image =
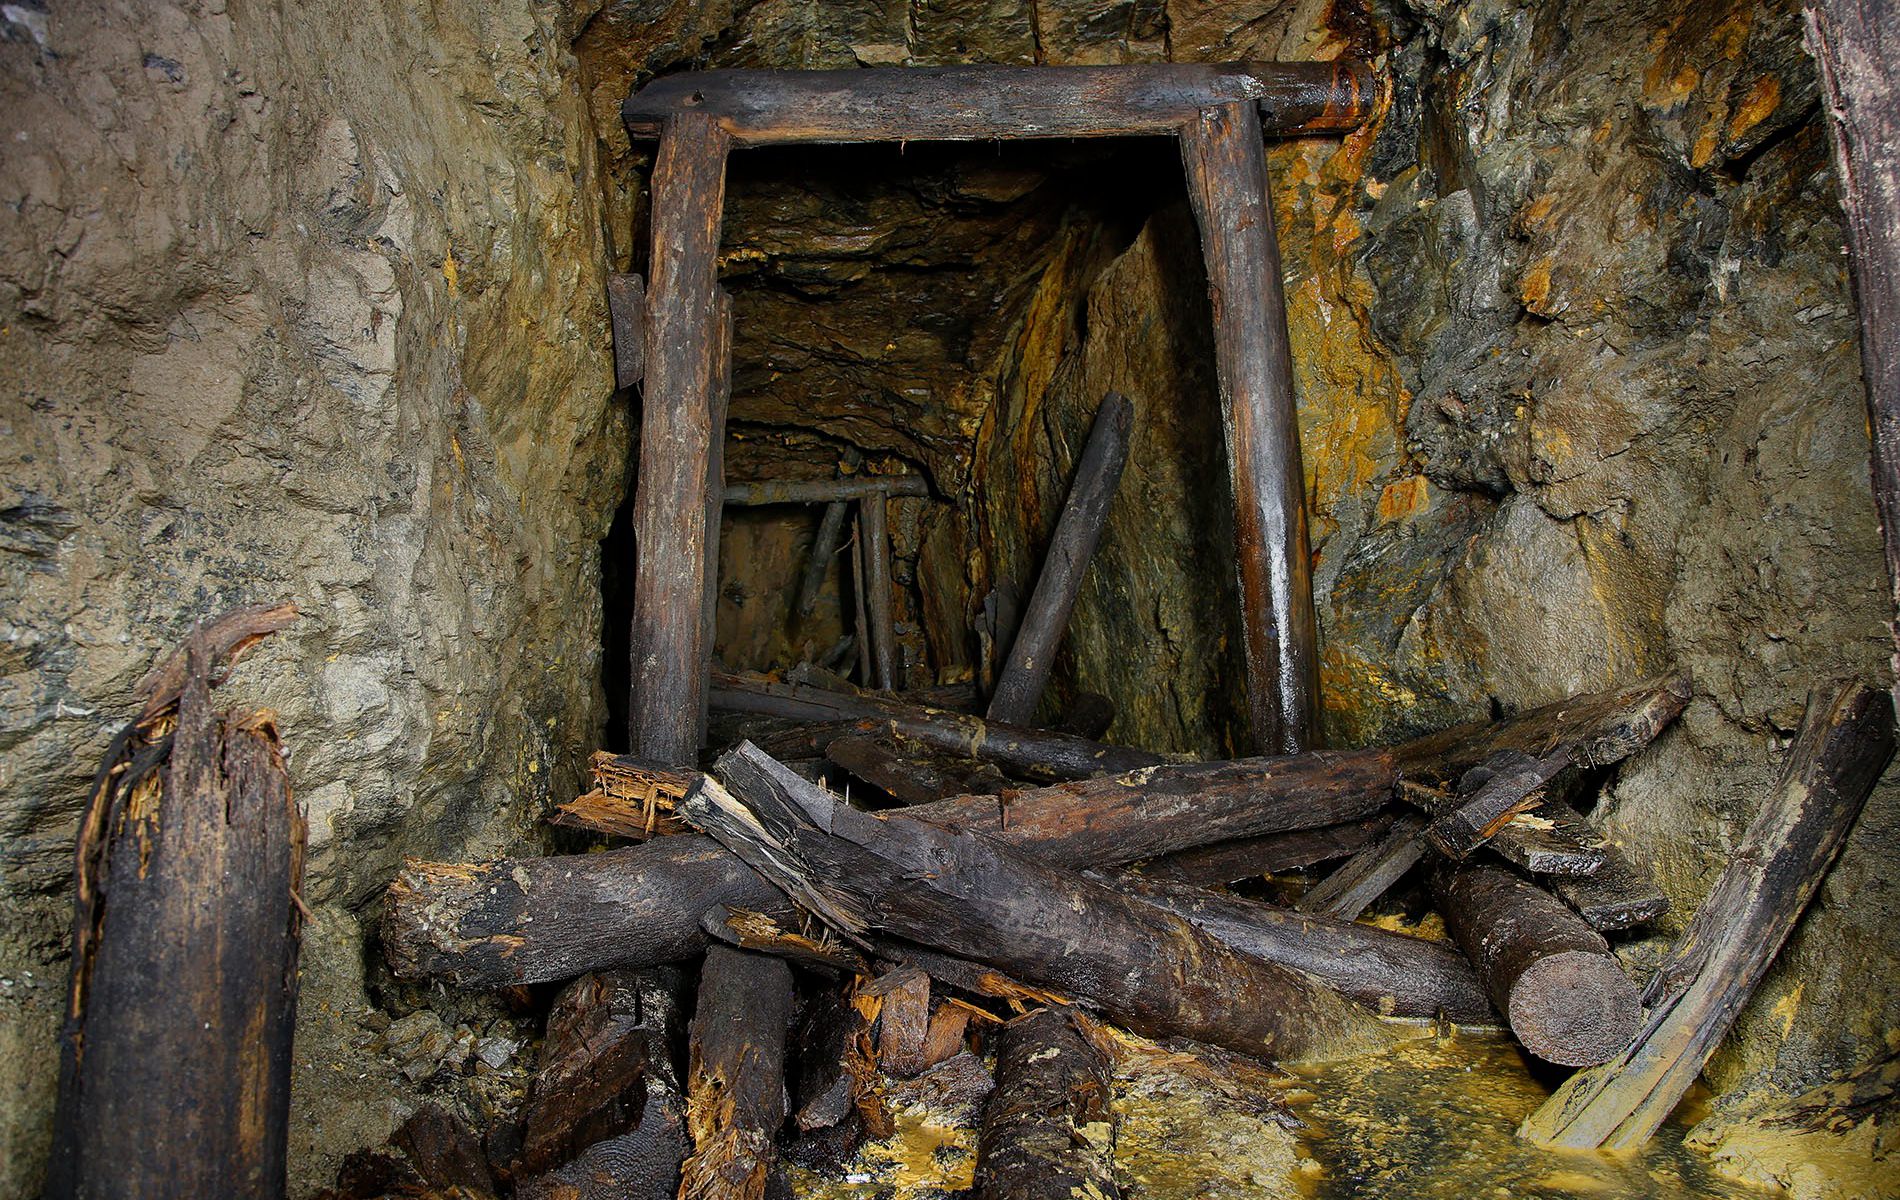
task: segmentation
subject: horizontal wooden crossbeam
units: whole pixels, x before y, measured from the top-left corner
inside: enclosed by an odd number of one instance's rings
[[[688,73],[657,79],[624,101],[623,118],[635,137],[658,137],[667,118],[694,111],[708,115],[740,146],[792,143],[850,143],[918,140],[1000,140],[1174,134],[1202,109],[1243,102],[1257,103],[1264,133],[1281,135],[1354,129],[1369,116],[1374,102],[1371,71],[1360,61],[1026,67],[974,66],[812,71],[731,69]]]

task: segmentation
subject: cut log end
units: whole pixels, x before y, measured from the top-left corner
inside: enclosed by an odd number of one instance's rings
[[[1510,990],[1508,1019],[1514,1032],[1529,1052],[1557,1065],[1577,1067],[1593,1066],[1610,1060],[1630,1045],[1640,1031],[1644,1015],[1639,990],[1613,960],[1592,952],[1564,952],[1537,960],[1520,975]]]

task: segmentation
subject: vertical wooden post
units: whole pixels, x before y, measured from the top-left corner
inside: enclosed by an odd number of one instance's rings
[[[986,716],[993,721],[1028,725],[1045,688],[1083,578],[1104,529],[1126,459],[1134,409],[1126,397],[1110,391],[1098,409],[1021,626],[993,692]]]
[[[794,609],[794,624],[809,617],[815,609],[831,563],[838,550],[848,512],[848,501],[841,499],[827,503],[801,581]],[[856,469],[862,463],[862,454],[854,447],[847,447],[842,457],[840,475]]]
[[[730,295],[722,288],[716,288],[715,344],[713,354],[714,371],[708,476],[705,496],[706,524],[701,656],[705,663],[701,678],[709,678],[715,655],[721,523],[724,501],[724,433],[730,400],[733,309]],[[700,690],[696,746],[705,744],[709,709],[709,688]]]
[[[1252,731],[1260,753],[1292,753],[1307,749],[1314,739],[1317,702],[1317,643],[1303,481],[1280,264],[1270,201],[1259,113],[1253,104],[1237,103],[1203,109],[1180,133],[1190,198],[1199,222],[1213,312],[1217,369],[1235,505],[1239,576]]]
[[[861,550],[864,557],[866,601],[869,615],[871,647],[876,671],[876,688],[892,691],[897,685],[894,630],[892,612],[892,584],[887,516],[888,496],[880,492],[860,499],[862,545]]]
[[[1861,352],[1869,412],[1874,499],[1882,530],[1893,605],[1900,610],[1900,149],[1900,9],[1882,0],[1809,0],[1805,7],[1808,48],[1818,65],[1834,153],[1861,327]],[[1894,665],[1900,669],[1900,619],[1893,619]],[[1900,679],[1894,685],[1895,702],[1900,704]]]
[[[636,755],[665,764],[691,764],[695,758],[706,662],[703,616],[707,550],[706,495],[713,445],[719,320],[716,258],[723,208],[728,137],[711,116],[689,111],[667,118],[652,179],[652,241],[642,434],[633,520],[637,557],[631,637],[630,747]]]

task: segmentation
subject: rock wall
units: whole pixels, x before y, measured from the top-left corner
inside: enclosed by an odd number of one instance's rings
[[[306,938],[296,1071],[295,1170],[301,1191],[332,1173],[337,1152],[383,1137],[407,1091],[388,1068],[352,1044],[365,1003],[363,925],[403,853],[477,855],[517,843],[549,795],[568,795],[601,728],[598,544],[623,485],[628,415],[610,396],[602,274],[607,265],[590,119],[577,90],[570,15],[557,6],[478,0],[432,4],[28,2],[0,10],[0,663],[0,1197],[32,1195],[45,1155],[70,908],[71,839],[93,765],[132,707],[131,684],[197,619],[239,602],[293,598],[305,615],[242,668],[227,691],[279,710],[313,844],[304,896],[318,917]]]

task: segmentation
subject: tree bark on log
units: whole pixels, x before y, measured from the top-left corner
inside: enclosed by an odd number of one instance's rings
[[[1113,1156],[1115,1125],[1108,1063],[1080,1032],[1067,1012],[1044,1008],[1004,1025],[997,1040],[996,1084],[983,1106],[972,1200],[1069,1200],[1073,1197],[1113,1200],[1121,1195],[1115,1183]]]
[[[1234,501],[1242,625],[1253,747],[1263,753],[1297,753],[1311,747],[1318,732],[1317,625],[1311,590],[1311,560],[1282,276],[1258,110],[1245,103],[1207,106],[1182,126],[1180,137],[1189,195],[1199,225],[1213,314],[1218,382]]]
[[[77,843],[73,962],[46,1196],[58,1200],[225,1195],[283,1197],[300,926],[297,898],[306,832],[291,791],[273,715],[267,712],[213,712],[209,690],[243,648],[296,618],[294,606],[240,609],[195,630],[165,665],[146,678],[144,711],[114,741],[97,775]]]
[[[1184,1036],[1265,1058],[1299,1061],[1336,1057],[1382,1046],[1390,1037],[1368,1013],[1298,973],[1234,951],[1175,915],[1087,880],[1039,865],[993,841],[897,815],[881,817],[851,809],[747,744],[720,759],[715,772],[726,786],[707,778],[682,805],[683,816],[705,829],[831,926],[856,937],[874,928],[990,964],[1033,985],[1062,992],[1098,1007],[1131,1030],[1163,1036]]]
[[[1272,963],[1297,970],[1384,1016],[1404,1018],[1442,1017],[1463,1024],[1496,1025],[1499,1020],[1479,979],[1464,955],[1452,946],[1346,920],[1288,910],[1257,901],[1124,873],[1103,876],[1109,886],[1178,914],[1231,947]]]
[[[1861,330],[1860,344],[1871,434],[1873,490],[1884,542],[1892,605],[1900,610],[1900,149],[1900,9],[1888,0],[1809,0],[1805,7],[1807,46],[1818,66],[1839,183]],[[1900,704],[1900,618],[1892,621],[1896,702]]]
[[[1639,748],[1679,712],[1688,695],[1686,681],[1671,679],[1601,696],[1576,698],[1501,722],[1460,726],[1392,748],[1200,764],[1174,764],[1115,778],[1074,782],[997,797],[962,797],[909,809],[906,815],[985,834],[1055,867],[1109,866],[1215,842],[1363,819],[1381,811],[1400,776],[1453,778],[1503,747],[1543,752],[1560,743],[1604,766]],[[698,918],[716,904],[790,915],[779,893],[707,837],[684,835],[601,854],[518,859],[479,864],[406,863],[385,896],[384,947],[391,969],[404,978],[440,978],[464,987],[490,987],[573,977],[589,970],[677,960],[697,955],[707,943]]]
[[[1613,1059],[1572,1077],[1520,1127],[1520,1136],[1540,1143],[1572,1148],[1634,1149],[1646,1143],[1696,1078],[1752,994],[1830,869],[1863,805],[1894,752],[1894,707],[1890,696],[1854,683],[1812,695],[1802,728],[1774,788],[1751,823],[1729,865],[1653,977],[1644,995],[1651,1012],[1637,1039]]]
[[[687,1123],[694,1151],[683,1165],[679,1200],[762,1200],[778,1169],[776,1136],[785,1119],[785,1040],[793,1013],[793,983],[790,968],[779,958],[715,945],[708,949],[701,975],[694,1019],[687,1094]]]
[[[729,138],[715,120],[703,113],[684,112],[668,118],[651,180],[653,233],[640,456],[632,518],[637,555],[630,639],[631,683],[629,746],[644,759],[671,764],[691,763],[696,755],[706,657],[702,619],[708,536],[705,497],[713,448],[718,332],[717,252],[721,225]]]
[[[1442,874],[1435,887],[1439,910],[1519,1042],[1534,1055],[1562,1066],[1588,1066],[1603,1062],[1623,1051],[1639,1032],[1644,1014],[1639,993],[1601,936],[1552,896],[1503,868],[1473,864]]]
[[[1084,576],[1104,530],[1127,457],[1134,408],[1122,394],[1109,391],[1095,415],[1067,497],[1017,635],[991,697],[987,713],[988,720],[1023,725],[1030,723],[1046,686]]]

